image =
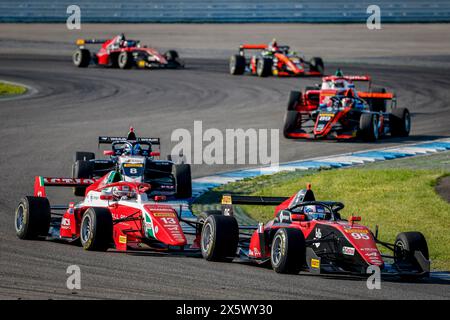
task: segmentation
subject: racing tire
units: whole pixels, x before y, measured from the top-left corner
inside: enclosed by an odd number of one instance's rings
[[[272,59],[262,58],[261,58],[257,60],[256,72],[259,77],[266,77],[272,75],[272,67],[273,63]]]
[[[75,178],[86,178],[84,179],[92,178],[93,174],[94,165],[90,161],[78,160],[73,164],[72,171],[72,177]],[[87,187],[74,187],[73,190],[75,196],[77,196],[84,197],[86,192]]]
[[[74,65],[80,68],[84,68],[89,66],[91,58],[91,55],[89,50],[85,49],[77,49],[73,55],[73,61]]]
[[[168,62],[177,62],[177,60],[179,57],[178,52],[174,50],[170,50],[166,52],[165,51],[164,56]]]
[[[296,111],[292,111],[288,110],[285,114],[283,130],[283,134],[286,139],[290,139],[293,138],[289,136],[290,133],[298,129],[299,129],[300,117],[301,117],[300,113]]]
[[[369,104],[372,111],[377,112],[386,112],[386,100],[384,99],[369,99],[371,98],[367,99]],[[372,90],[372,93],[386,93],[386,89],[384,88],[377,88]]]
[[[239,229],[237,221],[234,217],[214,214],[210,214],[204,222],[201,234],[201,252],[204,259],[211,261],[231,262],[236,255],[239,239]]]
[[[47,198],[41,197],[26,196],[20,200],[15,212],[15,226],[16,234],[20,239],[29,240],[47,236],[50,227],[51,215],[51,211],[50,204]]]
[[[230,57],[229,67],[231,76],[232,75],[240,75],[244,74],[246,65],[246,60],[244,56],[238,55],[234,55]]]
[[[301,98],[301,92],[297,91],[291,91],[289,97],[287,106],[287,110],[290,111],[296,110],[296,107]]]
[[[287,274],[298,274],[305,264],[306,258],[306,248],[304,235],[300,230],[289,228],[280,228],[275,234],[272,241],[271,250],[271,264],[274,271],[278,273]]]
[[[112,68],[118,68],[119,66],[118,61],[119,53],[115,52],[116,53],[111,53],[109,56],[109,66]]]
[[[119,68],[124,69],[129,69],[132,67],[133,63],[133,57],[131,53],[126,51],[122,51],[118,56],[118,64]]]
[[[74,160],[75,162],[79,160],[85,160],[83,161],[94,160],[95,158],[95,153],[89,152],[85,152],[77,151],[74,156]]]
[[[425,238],[423,234],[419,232],[405,232],[397,235],[394,246],[394,259],[395,263],[412,263],[415,267],[420,267],[417,262],[414,256],[415,251],[420,251],[427,260],[429,259],[429,252],[427,243]]]
[[[113,240],[113,223],[112,216],[109,210],[105,208],[93,207],[85,211],[82,218],[80,226],[80,239],[83,249],[90,251],[106,251],[110,247]]]
[[[191,168],[189,164],[179,164],[175,166],[176,189],[176,197],[179,198],[191,198],[192,196],[192,187]]]
[[[378,118],[376,114],[370,113],[362,113],[361,115],[359,127],[359,134],[363,141],[368,142],[374,142],[378,140],[379,136],[378,122]]]
[[[311,72],[319,72],[322,76],[324,73],[325,69],[324,64],[322,58],[318,57],[314,57],[310,60],[309,64],[309,68]]]
[[[409,110],[405,108],[395,108],[390,115],[390,122],[391,136],[396,137],[405,137],[409,136],[410,131],[411,127],[411,118]]]

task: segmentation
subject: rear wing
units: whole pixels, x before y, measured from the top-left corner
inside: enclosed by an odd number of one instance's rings
[[[354,75],[350,76],[326,76],[322,78],[322,81],[331,81],[341,79],[349,81],[365,81],[369,82],[371,81],[371,77],[367,75]]]
[[[77,39],[76,41],[76,45],[79,46],[83,46],[87,44],[102,44],[109,40],[101,39]]]
[[[111,144],[114,142],[124,142],[128,141],[145,142],[150,143],[153,145],[160,145],[160,138],[136,138],[136,140],[132,140],[127,138],[128,137],[120,137],[104,136],[100,136],[98,139],[98,144]]]
[[[288,197],[275,197],[253,196],[237,196],[226,194],[222,196],[221,204],[222,206],[222,211],[225,216],[233,216],[234,214],[233,209],[233,205],[252,205],[273,206],[277,206],[290,198]]]
[[[93,184],[96,180],[92,179],[80,178],[63,178],[49,177],[35,176],[34,192],[34,196],[39,197],[46,197],[46,193],[45,188],[46,186],[51,187],[78,187],[89,186]]]
[[[245,55],[245,50],[264,50],[268,48],[267,44],[241,44],[239,48],[239,54],[243,56]]]

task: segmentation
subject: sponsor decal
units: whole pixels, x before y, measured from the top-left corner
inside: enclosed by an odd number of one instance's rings
[[[319,269],[320,267],[320,260],[316,259],[311,259],[311,268]]]
[[[317,240],[315,239],[320,239],[322,238],[322,234],[320,229],[318,227],[315,231],[315,235],[314,239]],[[320,247],[320,243],[315,243],[313,244],[317,247],[315,248],[318,248]]]
[[[173,212],[155,212],[154,211],[153,216],[158,217],[168,217],[172,218],[176,216],[175,215]]]
[[[119,243],[124,244],[128,243],[127,242],[127,236],[121,235],[119,237]]]
[[[92,179],[74,178],[75,179],[69,178],[44,178],[44,185],[53,184],[57,184],[74,185],[83,184],[87,185],[92,184],[96,181]]]
[[[71,224],[70,221],[70,219],[68,218],[62,218],[61,224],[61,228],[65,229],[69,229]]]
[[[361,228],[361,229],[356,228],[352,228],[346,229],[348,228],[344,228],[344,231],[348,233],[363,233],[367,234],[368,232],[368,230],[366,229]]]
[[[126,167],[130,167],[134,168],[139,167],[143,167],[143,164],[141,163],[126,163],[122,166]]]
[[[355,252],[355,248],[351,247],[343,246],[342,251],[343,254],[346,255],[354,256]]]

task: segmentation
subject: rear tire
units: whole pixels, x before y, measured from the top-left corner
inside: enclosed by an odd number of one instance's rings
[[[133,63],[133,57],[131,53],[127,51],[122,51],[118,56],[118,66],[122,69],[129,69],[132,67]]]
[[[104,208],[93,207],[88,209],[83,215],[80,227],[80,238],[83,249],[91,251],[106,251],[111,246],[113,234],[113,226],[112,215],[108,209]]]
[[[231,262],[236,255],[239,239],[239,229],[238,224],[235,218],[231,216],[227,216],[211,214],[206,219],[201,232],[201,251],[204,258],[209,261],[216,261]]]
[[[296,110],[296,107],[301,98],[301,92],[297,91],[291,91],[289,97],[287,108],[288,111],[295,110]]]
[[[318,57],[313,57],[310,61],[310,63],[309,68],[311,72],[320,72],[320,75],[323,75],[325,70],[324,64],[322,58]]]
[[[192,185],[191,172],[191,168],[189,164],[178,164],[180,165],[175,165],[176,187],[176,194],[177,198],[191,198],[192,196]]]
[[[283,134],[285,138],[290,139],[292,138],[288,135],[292,132],[298,129],[299,129],[300,117],[301,117],[300,113],[296,111],[292,111],[288,110],[285,115],[283,130]]]
[[[47,236],[50,227],[51,213],[50,205],[48,199],[43,197],[37,197],[27,196],[22,198],[17,207],[15,213],[15,227],[18,238],[29,240]]]
[[[261,58],[257,60],[257,69],[256,67],[257,75],[260,77],[266,77],[272,75],[272,71],[273,59]]]
[[[72,177],[75,178],[83,178],[87,179],[92,178],[93,174],[93,170],[94,168],[93,163],[89,161],[79,160],[74,163],[74,164],[72,168]],[[86,192],[87,187],[74,187],[73,189],[75,197],[76,196],[84,197]]]
[[[300,230],[287,228],[280,228],[275,234],[272,241],[271,252],[271,264],[274,271],[278,273],[293,274],[298,274],[303,266],[305,265],[306,257],[306,248],[304,235]]]
[[[423,234],[419,232],[405,232],[397,235],[395,242],[394,249],[394,259],[396,263],[412,263],[415,267],[420,267],[417,262],[414,256],[415,251],[420,251],[427,260],[429,259],[429,252],[427,243],[425,238]]]
[[[73,61],[74,65],[80,68],[84,68],[89,66],[91,58],[91,55],[89,50],[85,49],[77,49],[73,55]]]
[[[409,110],[405,108],[395,108],[390,115],[390,123],[391,135],[394,137],[405,137],[409,136],[411,125],[411,119]]]
[[[234,55],[230,57],[229,67],[231,76],[232,75],[242,75],[245,71],[246,64],[246,60],[244,56],[238,55]]]
[[[359,133],[362,140],[368,142],[372,142],[377,141],[379,137],[378,124],[378,120],[377,115],[370,113],[362,113],[361,116],[359,129],[360,129]]]

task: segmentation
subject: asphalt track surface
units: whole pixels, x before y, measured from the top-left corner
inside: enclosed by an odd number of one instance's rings
[[[413,283],[383,281],[381,290],[368,290],[364,280],[332,277],[278,275],[269,269],[238,263],[227,264],[207,262],[200,258],[155,253],[135,254],[85,252],[80,247],[46,241],[21,241],[16,238],[13,225],[14,208],[22,195],[31,194],[35,175],[68,176],[74,150],[97,150],[96,139],[98,135],[123,135],[131,124],[142,135],[161,136],[164,156],[171,148],[170,134],[177,128],[192,129],[194,120],[202,120],[204,128],[281,128],[288,92],[319,81],[316,79],[263,79],[248,76],[234,77],[227,74],[227,61],[223,59],[209,59],[187,58],[185,70],[125,71],[100,68],[76,69],[68,56],[17,52],[0,55],[0,79],[25,83],[38,91],[21,99],[0,101],[0,175],[2,179],[0,190],[0,298],[40,298],[187,299],[330,299],[450,299],[450,287],[446,281],[434,279]],[[288,161],[444,137],[449,137],[449,70],[432,63],[426,67],[418,65],[398,66],[332,63],[327,65],[329,73],[339,66],[348,74],[369,73],[377,85],[395,89],[400,106],[408,107],[412,113],[412,133],[409,139],[385,139],[376,144],[292,141],[280,138],[280,162]],[[82,270],[82,290],[73,293],[66,288],[67,266],[77,264]],[[193,166],[194,177],[198,177],[229,169],[223,166]],[[59,192],[54,197],[59,201],[68,201],[68,197]]]

